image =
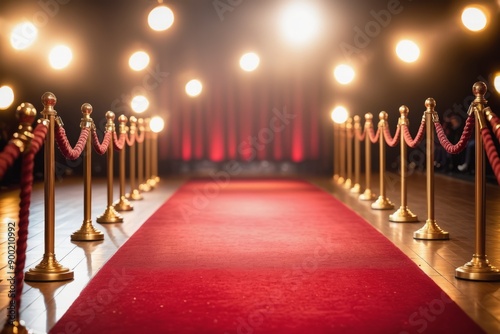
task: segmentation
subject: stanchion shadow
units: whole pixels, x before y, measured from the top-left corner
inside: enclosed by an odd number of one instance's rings
[[[92,278],[93,276],[92,258],[92,254],[96,249],[96,248],[104,242],[103,240],[99,240],[97,241],[72,241],[73,244],[78,247],[82,249],[86,258],[87,268],[87,273],[89,278]]]
[[[124,242],[129,239],[130,236],[126,232],[123,228],[123,224],[121,223],[118,223],[114,224],[101,224],[102,228],[103,226],[109,238],[116,247],[117,250]],[[118,230],[120,232],[121,236],[116,236],[114,230]]]
[[[56,314],[57,308],[55,296],[58,289],[71,282],[67,280],[65,281],[42,282],[26,281],[25,280],[25,284],[35,289],[39,290],[43,297],[45,307],[47,316],[46,323],[46,329],[52,328],[55,324],[57,319]]]

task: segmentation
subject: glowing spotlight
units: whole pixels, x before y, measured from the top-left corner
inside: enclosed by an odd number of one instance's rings
[[[130,56],[129,61],[129,65],[132,70],[136,71],[140,71],[144,69],[148,66],[150,59],[149,55],[146,52],[142,51],[137,51]]]
[[[36,39],[38,35],[38,30],[35,25],[30,22],[24,22],[19,24],[14,27],[11,33],[10,42],[13,48],[17,50],[22,50],[26,49],[32,45]]]
[[[351,83],[353,80],[355,76],[355,72],[353,68],[348,65],[342,64],[337,66],[334,70],[334,76],[337,81],[341,84],[345,85]]]
[[[348,112],[346,108],[342,106],[336,106],[331,113],[331,117],[334,122],[338,124],[341,124],[347,121],[348,116]]]
[[[174,21],[174,15],[171,9],[166,6],[160,5],[162,6],[158,6],[151,11],[148,16],[148,23],[151,29],[157,31],[162,31],[166,30],[171,27]]]
[[[149,105],[149,101],[146,97],[141,95],[136,95],[138,96],[134,96],[131,102],[131,107],[134,112],[138,113],[142,113],[148,109]]]
[[[193,79],[186,84],[185,89],[186,93],[191,97],[195,97],[199,95],[201,93],[202,89],[202,84],[199,80]]]
[[[463,10],[461,18],[464,26],[468,29],[475,32],[483,30],[487,24],[487,17],[485,13],[481,8],[477,7],[468,7]]]
[[[498,72],[495,74],[494,81],[494,86],[497,92],[500,93],[500,72]]]
[[[420,50],[418,46],[415,42],[408,40],[402,40],[397,44],[396,49],[396,53],[400,59],[404,61],[405,62],[410,63],[414,62],[419,59],[420,54]]]
[[[308,3],[304,2],[301,2],[292,4],[285,9],[282,13],[280,22],[282,31],[286,39],[293,44],[303,44],[313,39],[318,32],[320,24],[317,10]]]
[[[14,100],[14,93],[11,87],[5,85],[1,87],[0,88],[0,110],[4,110],[10,107]]]
[[[258,55],[255,53],[251,52],[243,55],[240,59],[240,67],[245,71],[249,72],[253,71],[258,67],[260,63],[260,59]]]
[[[49,62],[52,67],[57,70],[63,69],[69,65],[73,57],[73,56],[72,52],[70,48],[64,45],[60,45],[55,47],[50,51],[49,56]]]
[[[161,117],[157,116],[153,116],[155,117],[152,117],[149,124],[151,131],[155,132],[153,133],[158,133],[162,131],[164,128],[164,121]]]

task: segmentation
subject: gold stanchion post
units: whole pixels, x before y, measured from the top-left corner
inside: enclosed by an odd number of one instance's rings
[[[380,187],[380,194],[376,201],[371,204],[371,208],[377,210],[384,210],[393,209],[394,205],[386,196],[385,184],[386,154],[384,135],[384,130],[387,125],[387,120],[388,116],[386,112],[383,111],[379,113],[379,122],[378,126],[380,130],[379,135],[379,170],[380,181],[379,179]]]
[[[139,156],[139,162],[140,166],[139,170],[141,170],[139,173],[141,178],[139,183],[139,187],[140,191],[145,192],[150,192],[151,188],[147,181],[149,176],[148,175],[150,163],[150,148],[148,144],[150,132],[149,128],[149,124],[150,118],[143,119],[139,119],[139,130],[144,133],[144,139],[142,143],[139,143],[140,152],[138,156],[143,155],[144,158],[142,160]]]
[[[373,201],[376,197],[374,193],[372,192],[371,187],[371,143],[368,132],[368,129],[372,127],[373,114],[369,113],[365,113],[365,122],[364,126],[366,135],[364,139],[365,141],[365,179],[366,187],[364,193],[359,195],[359,199],[363,201]]]
[[[441,229],[436,222],[434,214],[434,129],[434,122],[439,122],[439,118],[437,112],[435,111],[436,101],[432,98],[428,98],[425,102],[426,110],[424,114],[426,125],[426,167],[427,181],[426,179],[427,187],[427,219],[425,225],[420,229],[414,232],[413,239],[434,240],[445,240],[449,239],[449,233]]]
[[[104,234],[92,225],[91,210],[92,191],[91,188],[91,166],[92,144],[92,135],[89,133],[86,143],[84,154],[83,172],[84,176],[84,216],[83,223],[80,229],[74,232],[71,236],[71,241],[96,241],[104,239]],[[83,116],[81,122],[81,128],[87,127],[91,129],[94,123],[90,116],[93,109],[91,105],[87,103],[82,105],[81,109]]]
[[[407,158],[407,149],[405,140],[403,135],[401,133],[400,140],[400,162],[401,184],[401,205],[399,209],[389,216],[389,220],[395,222],[414,222],[418,221],[418,217],[409,210],[407,204],[407,186],[406,182]],[[409,121],[407,116],[409,111],[407,106],[404,105],[399,108],[400,115],[399,122],[399,127],[405,126],[409,126]]]
[[[102,224],[111,223],[123,223],[123,218],[115,209],[113,205],[113,177],[114,179],[113,170],[113,153],[114,149],[113,144],[113,136],[111,135],[111,139],[107,151],[107,206],[104,213],[96,219],[97,222]],[[111,111],[106,112],[107,126],[106,130],[112,134],[115,130],[114,120],[116,115]]]
[[[457,278],[470,280],[483,281],[496,281],[500,280],[500,270],[490,264],[486,254],[486,215],[485,186],[485,155],[481,132],[487,125],[484,113],[485,106],[487,102],[484,97],[487,91],[487,85],[483,82],[476,82],[473,86],[473,93],[475,97],[473,104],[473,111],[476,119],[475,126],[475,252],[471,260],[462,266],[456,269],[455,274]]]
[[[58,263],[55,254],[55,120],[57,113],[54,107],[57,101],[56,96],[49,92],[43,94],[42,101],[44,108],[41,113],[45,122],[47,123],[48,129],[44,144],[44,207],[45,211],[44,238],[44,254],[41,262],[34,268],[29,269],[25,274],[25,281],[57,281],[70,280],[74,278],[74,272]]]
[[[346,165],[345,167],[346,159],[346,127],[345,122],[338,124],[339,131],[339,135],[338,133],[339,139],[339,177],[337,180],[337,184],[342,185],[340,184],[344,184],[345,180],[346,172]]]
[[[345,190],[346,189],[350,189],[352,186],[352,144],[353,124],[353,120],[350,116],[346,122],[345,127],[346,149],[346,177],[344,185]]]
[[[126,197],[125,192],[125,173],[126,175],[125,166],[125,159],[126,141],[123,147],[119,153],[119,178],[120,182],[119,186],[120,194],[119,198],[114,204],[114,208],[118,211],[132,211],[133,207]],[[120,135],[124,134],[128,131],[126,129],[127,117],[124,115],[120,115],[118,119],[119,123],[119,131]]]
[[[136,167],[138,164],[136,157],[136,146],[138,146],[138,142],[134,140],[134,144],[130,146],[129,153],[129,164],[130,186],[130,193],[125,196],[130,200],[142,200],[143,198],[136,184],[137,179]],[[129,130],[129,135],[132,139],[132,137],[136,136],[137,130],[137,124],[138,120],[135,116],[131,116],[129,120],[130,125]]]
[[[353,134],[354,146],[354,184],[350,191],[351,193],[358,194],[361,192],[360,179],[360,142],[356,134],[360,129],[360,118],[357,114],[353,117],[354,123],[353,130],[354,136]]]

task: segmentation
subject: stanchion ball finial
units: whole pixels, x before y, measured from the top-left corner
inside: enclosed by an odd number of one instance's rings
[[[388,116],[387,112],[383,111],[382,110],[379,114],[379,119],[382,120],[387,121],[388,117]]]
[[[403,116],[407,116],[409,112],[409,108],[405,105],[401,105],[399,109],[400,115]]]
[[[127,118],[125,115],[120,115],[118,119],[119,122],[122,123],[126,123],[128,119]]]
[[[46,107],[54,107],[57,101],[57,100],[56,96],[52,93],[51,92],[47,92],[43,94],[41,100],[42,100],[42,104]]]
[[[135,123],[133,124],[137,123],[137,118],[135,116],[131,116],[129,120],[130,122],[131,123]]]
[[[16,112],[16,116],[21,124],[27,124],[31,125],[34,121],[37,113],[36,110],[32,104],[24,102],[17,107]]]
[[[353,118],[354,122],[357,123],[355,122],[360,122],[360,116],[359,115],[355,115]]]
[[[473,85],[472,90],[473,94],[477,97],[484,97],[487,91],[487,86],[484,82],[480,81],[478,81]]]
[[[111,111],[107,111],[105,117],[106,115],[106,119],[109,121],[114,121],[115,117],[115,114]]]
[[[427,109],[431,109],[433,110],[436,106],[436,101],[432,98],[427,98],[425,101],[425,106]]]
[[[83,103],[81,107],[81,111],[83,115],[90,115],[92,113],[93,109],[93,107],[88,103]]]
[[[366,113],[365,116],[365,120],[367,121],[371,121],[373,119],[373,115],[370,113]]]

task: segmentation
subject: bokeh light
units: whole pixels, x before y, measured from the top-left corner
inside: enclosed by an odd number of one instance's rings
[[[155,117],[152,117],[149,124],[151,131],[155,132],[153,133],[157,133],[161,132],[164,128],[165,123],[164,122],[163,118],[162,118],[158,116],[153,116]]]
[[[497,92],[500,93],[500,72],[498,72],[495,74],[494,81],[494,86]]]
[[[138,113],[142,113],[148,109],[149,105],[149,101],[145,96],[141,95],[136,95],[138,96],[134,96],[131,101],[131,107],[134,112]]]
[[[355,77],[355,73],[354,69],[350,66],[345,64],[342,64],[337,66],[334,70],[334,76],[337,81],[341,84],[345,85],[351,83]]]
[[[396,49],[396,53],[399,58],[405,62],[410,63],[414,62],[419,59],[420,53],[420,49],[416,43],[410,40],[402,40],[397,44]]]
[[[294,44],[303,44],[310,41],[318,34],[320,26],[320,19],[317,10],[310,3],[302,2],[297,2],[291,4],[282,11],[280,22],[281,30],[286,40]]]
[[[486,27],[487,23],[487,17],[485,11],[478,7],[472,6],[471,7],[467,7],[463,10],[461,18],[464,26],[471,31],[477,32],[482,30]]]
[[[258,67],[260,63],[260,59],[258,55],[254,52],[250,52],[245,54],[240,58],[240,67],[245,71],[249,72],[254,71]]]
[[[185,90],[188,96],[193,97],[195,97],[201,94],[202,90],[202,84],[199,80],[195,79],[193,79],[188,82],[185,87]]]
[[[12,104],[14,100],[14,93],[11,87],[6,85],[0,87],[0,110],[4,110],[10,107]]]
[[[51,50],[49,54],[49,62],[52,68],[58,70],[66,68],[70,63],[73,57],[73,56],[72,52],[70,48],[64,45],[58,45]]]
[[[338,106],[334,108],[331,113],[331,117],[334,122],[338,124],[341,124],[347,121],[349,114],[346,108],[342,106]]]
[[[142,51],[137,51],[130,56],[129,61],[129,65],[132,70],[136,71],[140,71],[146,68],[149,64],[150,58],[148,54],[146,52]]]
[[[26,21],[15,26],[12,31],[10,38],[10,42],[13,48],[17,50],[23,50],[28,48],[34,43],[37,38],[38,34],[38,30],[34,24],[30,22]]]
[[[148,16],[148,23],[151,29],[158,31],[162,31],[166,30],[172,26],[174,21],[174,14],[171,9],[166,6],[162,5],[158,6],[151,11]]]

